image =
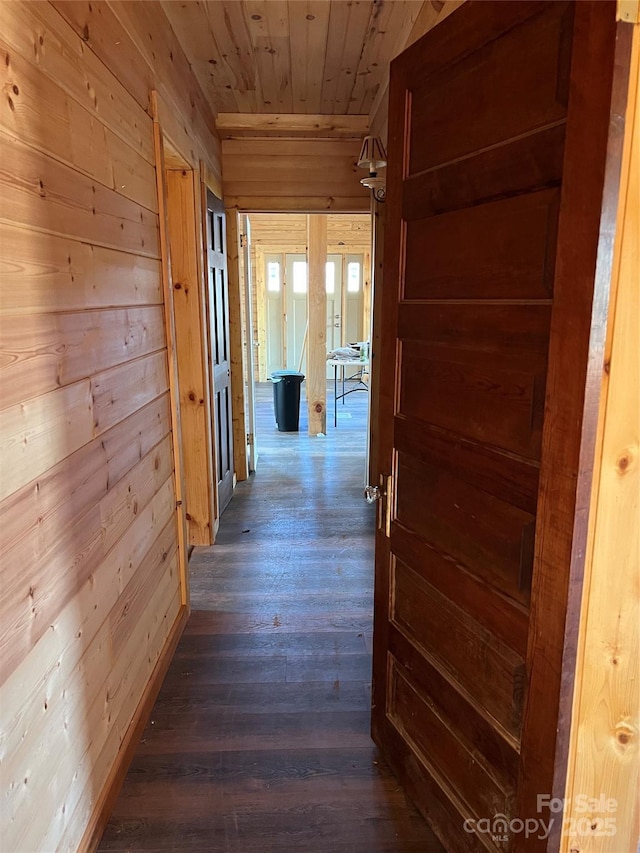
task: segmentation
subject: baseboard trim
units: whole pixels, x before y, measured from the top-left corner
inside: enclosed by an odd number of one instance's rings
[[[99,797],[78,849],[82,853],[93,853],[97,849],[114,807],[143,731],[147,723],[177,646],[186,624],[190,612],[188,606],[182,606],[175,621],[161,655],[158,660],[128,729],[111,771]]]

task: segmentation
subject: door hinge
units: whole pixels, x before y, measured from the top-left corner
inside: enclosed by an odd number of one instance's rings
[[[246,234],[240,234],[240,247],[242,248],[246,248],[248,243]]]
[[[247,433],[246,436],[246,441],[247,445],[252,446],[254,445],[254,434],[252,433]]]

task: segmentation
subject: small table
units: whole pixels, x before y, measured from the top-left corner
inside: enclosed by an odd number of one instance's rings
[[[334,369],[334,427],[337,428],[337,406],[338,400],[342,400],[344,406],[344,398],[355,391],[368,391],[369,387],[362,379],[365,370],[369,365],[369,360],[352,359],[354,360],[334,359],[327,359],[327,364],[332,365]],[[356,378],[358,381],[356,386],[347,390],[345,389],[345,382]],[[342,389],[342,393],[338,395],[338,368],[342,368],[341,375]],[[346,368],[353,368],[355,367],[359,368],[350,376],[346,376]]]

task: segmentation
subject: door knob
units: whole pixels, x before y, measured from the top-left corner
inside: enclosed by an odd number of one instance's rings
[[[382,489],[378,486],[367,485],[364,490],[364,496],[368,504],[373,504],[382,499],[383,495]]]

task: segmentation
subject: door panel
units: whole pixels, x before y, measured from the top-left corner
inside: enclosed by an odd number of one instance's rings
[[[327,255],[326,294],[327,328],[326,341],[327,353],[328,353],[343,345],[343,315],[342,302],[343,284],[342,275],[343,271],[342,254]],[[327,379],[333,379],[333,367],[327,365]]]
[[[445,777],[466,780],[470,803],[475,812],[480,814],[507,813],[512,808],[513,792],[507,777],[498,778],[490,761],[484,758],[471,739],[454,733],[440,716],[437,697],[415,689],[396,662],[391,660],[389,716],[416,751],[428,754],[435,770]]]
[[[363,331],[363,287],[364,259],[362,255],[345,255],[345,281],[343,290],[344,324],[343,343],[355,343],[365,340],[368,333]]]
[[[527,299],[543,299],[551,295],[554,267],[558,190],[543,190],[471,207],[464,207],[438,216],[410,221],[407,225],[407,269],[404,300],[447,298],[454,282],[458,298],[481,299],[518,298]],[[424,256],[429,258],[429,264],[421,263]]]
[[[410,173],[415,174],[537,129],[564,120],[566,116],[570,63],[572,11],[565,3],[557,2],[543,16],[533,15],[508,34],[491,40],[466,56],[459,56],[454,68],[444,67],[421,83],[412,85],[412,116],[410,132]]]
[[[399,453],[396,479],[397,499],[395,518],[398,523],[428,541],[435,549],[467,567],[473,566],[474,574],[518,601],[525,603],[528,599],[533,557],[533,530],[534,516],[515,507],[507,501],[471,484],[459,469],[453,473],[434,464],[426,465],[409,454]]]
[[[267,378],[273,372],[284,368],[285,364],[284,345],[284,332],[285,328],[284,317],[284,279],[283,258],[281,254],[270,254],[264,256],[265,271],[264,278],[266,290],[266,335],[267,357]]]
[[[207,190],[207,258],[208,280],[208,320],[210,343],[212,393],[216,457],[216,469],[218,500],[217,511],[218,518],[231,499],[233,488],[233,460],[232,405],[230,389],[229,334],[229,312],[226,258],[226,236],[224,208],[222,202]]]
[[[533,815],[531,798],[554,790],[563,634],[555,628],[563,613],[555,578],[568,573],[568,564],[540,568],[547,543],[571,535],[554,522],[554,514],[571,505],[576,476],[558,477],[563,445],[545,415],[547,376],[561,368],[549,360],[563,334],[588,334],[588,323],[576,326],[568,308],[572,298],[580,316],[588,318],[591,280],[567,298],[567,280],[558,271],[562,216],[571,221],[563,170],[571,116],[569,101],[572,60],[598,31],[601,60],[613,55],[613,18],[606,4],[507,2],[466,3],[393,63],[390,88],[389,165],[383,294],[381,307],[380,474],[393,482],[380,513],[376,545],[373,734],[406,787],[450,850],[546,850],[545,839],[465,831],[465,820]],[[526,693],[535,671],[545,668],[549,692]],[[557,645],[536,656],[544,620]],[[541,469],[554,489],[545,491],[546,516],[538,515]],[[570,367],[565,381],[584,381],[587,359]],[[596,201],[601,172],[584,168]],[[569,444],[580,443],[579,411],[576,407]],[[584,248],[595,259],[595,242]],[[557,281],[563,281],[559,310]],[[576,97],[576,115],[585,99]]]
[[[285,259],[286,269],[285,288],[286,310],[286,369],[306,371],[306,349],[303,351],[307,322],[308,274],[307,256],[303,254],[286,254]],[[302,355],[302,366],[300,366]]]

